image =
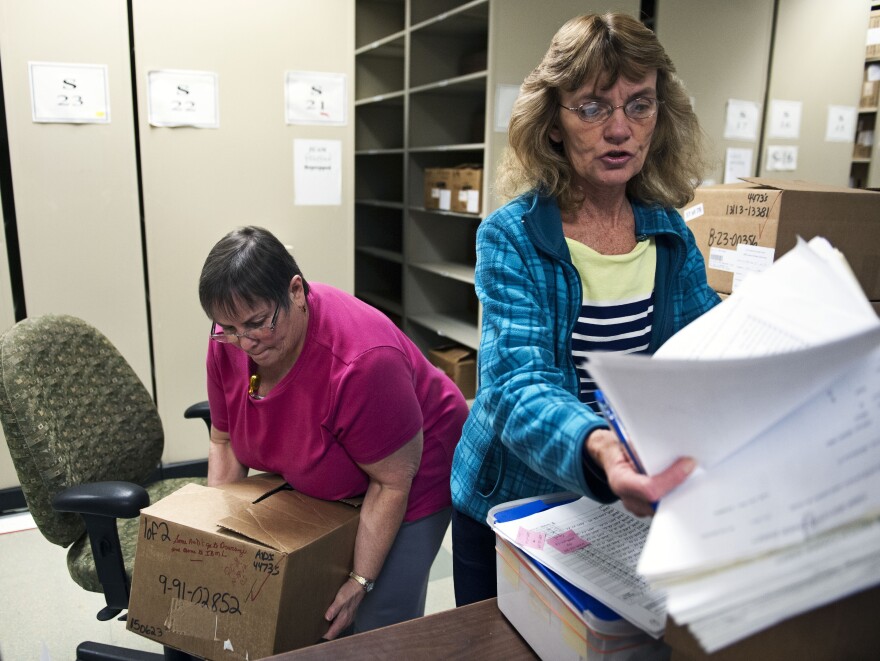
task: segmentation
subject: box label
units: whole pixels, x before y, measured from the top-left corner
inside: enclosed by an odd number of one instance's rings
[[[708,268],[733,273],[736,268],[737,255],[735,250],[714,247],[710,248],[709,263]]]
[[[703,215],[704,213],[704,207],[702,203],[696,205],[689,208],[684,211],[683,218],[685,222],[688,222]]]

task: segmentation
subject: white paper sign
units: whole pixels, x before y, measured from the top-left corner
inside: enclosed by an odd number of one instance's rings
[[[148,111],[150,124],[159,127],[179,127],[188,126],[200,128],[219,128],[219,106],[218,75],[213,72],[185,71],[181,70],[156,70],[148,72]]]
[[[33,121],[39,123],[110,123],[108,76],[108,70],[106,65],[28,62],[29,72]]]
[[[828,112],[826,134],[825,140],[829,142],[853,142],[856,130],[857,107],[851,106],[841,106],[829,105]]]
[[[302,124],[347,125],[346,101],[346,74],[288,71],[285,75],[285,119],[287,124]]]
[[[727,103],[724,138],[729,139],[755,141],[757,137],[759,120],[759,104],[749,101],[729,99]]]
[[[520,90],[520,86],[516,85],[504,85],[500,84],[496,86],[495,97],[495,107],[494,130],[497,132],[506,132],[512,112],[513,105],[518,97]]]
[[[316,140],[294,139],[294,167],[295,205],[341,205],[341,140]]]
[[[738,181],[743,177],[747,177],[752,175],[752,166],[753,150],[750,148],[728,148],[726,151],[725,161],[724,184],[733,183]]]
[[[791,145],[768,145],[767,150],[766,170],[771,171],[795,171],[797,168],[797,161],[798,147]]]
[[[799,138],[802,109],[802,103],[799,101],[792,101],[772,100],[770,104],[770,124],[768,128],[768,138],[780,138],[795,139]]]

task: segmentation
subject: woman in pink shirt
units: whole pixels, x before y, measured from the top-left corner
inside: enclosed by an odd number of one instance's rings
[[[217,485],[245,477],[249,468],[281,474],[294,488],[310,496],[329,500],[364,495],[351,573],[325,614],[330,626],[325,638],[376,628],[423,615],[429,570],[448,526],[451,506],[449,483],[452,456],[468,409],[459,390],[385,315],[352,296],[327,285],[306,282],[292,256],[272,234],[259,227],[244,227],[231,232],[215,245],[204,264],[199,285],[200,303],[212,321],[207,361],[208,389],[212,423],[208,465],[208,484]]]

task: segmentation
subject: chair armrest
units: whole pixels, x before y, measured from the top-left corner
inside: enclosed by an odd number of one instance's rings
[[[189,419],[201,418],[205,423],[210,433],[211,421],[210,409],[208,401],[201,401],[189,406],[184,413],[184,418]]]
[[[88,536],[97,574],[102,587],[107,605],[96,616],[103,621],[113,618],[128,606],[129,596],[129,585],[117,528],[117,518],[136,518],[142,509],[150,504],[149,493],[142,487],[133,483],[121,481],[106,481],[76,485],[56,494],[52,500],[52,505],[57,511],[77,513],[83,518]]]
[[[76,485],[56,494],[52,500],[52,506],[56,511],[103,516],[114,518],[134,518],[140,515],[140,510],[150,505],[150,499],[146,490],[137,484],[121,481],[106,481]]]

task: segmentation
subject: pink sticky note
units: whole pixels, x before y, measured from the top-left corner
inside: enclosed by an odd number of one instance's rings
[[[516,542],[522,546],[533,548],[540,550],[544,548],[546,534],[538,531],[531,531],[521,526],[518,531]]]
[[[590,542],[576,535],[573,531],[569,530],[564,533],[557,535],[546,540],[553,548],[564,554],[570,553],[588,546]]]

